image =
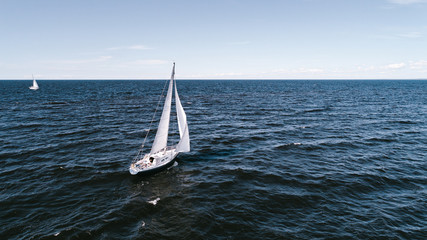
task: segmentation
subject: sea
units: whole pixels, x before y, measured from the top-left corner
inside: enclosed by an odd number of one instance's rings
[[[150,176],[132,176],[127,169],[149,133],[143,151],[149,152],[162,108],[162,91],[167,80],[38,80],[40,90],[30,91],[31,80],[2,80],[0,84],[0,239],[427,239],[427,80],[178,80],[177,85],[182,104],[187,114],[191,143],[191,153],[181,153],[171,168]],[[174,145],[179,137],[175,121],[176,114],[172,114],[169,143]]]

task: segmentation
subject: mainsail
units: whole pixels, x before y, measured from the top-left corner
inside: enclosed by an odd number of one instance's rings
[[[39,88],[39,87],[33,75],[33,88]]]
[[[175,64],[173,67],[171,79],[169,85],[168,90],[165,101],[163,111],[161,117],[156,135],[150,153],[155,153],[161,150],[167,146],[168,134],[170,118],[171,104],[172,96],[173,82],[174,78]]]

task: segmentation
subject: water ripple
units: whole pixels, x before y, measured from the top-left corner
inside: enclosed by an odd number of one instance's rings
[[[426,81],[178,81],[180,96],[189,120],[192,151],[179,156],[174,166],[153,176],[137,177],[129,175],[127,168],[144,138],[164,81],[40,81],[40,91],[29,91],[27,81],[2,81],[0,104],[0,225],[0,239],[369,239],[424,239],[426,235],[427,164],[425,160],[427,132],[427,108]],[[154,125],[146,143],[149,150],[156,129]],[[180,135],[176,133],[170,135],[170,141],[176,141]],[[171,131],[176,131],[176,125],[172,124]]]

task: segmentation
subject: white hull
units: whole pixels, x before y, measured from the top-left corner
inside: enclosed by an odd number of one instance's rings
[[[34,90],[38,90],[40,88],[38,87],[32,86],[30,87],[29,88],[29,89]]]
[[[129,171],[131,175],[135,175],[139,173],[147,173],[156,172],[168,167],[172,165],[175,158],[178,154],[178,152],[176,152],[176,148],[167,148],[169,149],[165,150],[152,154],[147,154],[141,159],[134,163],[130,165]],[[154,158],[152,162],[150,162],[150,158]]]

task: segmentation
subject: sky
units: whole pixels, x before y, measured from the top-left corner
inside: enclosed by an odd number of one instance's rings
[[[427,79],[427,0],[214,0],[71,0],[67,1],[49,0],[0,0],[0,79],[30,79],[32,74],[38,79],[167,79],[170,75],[172,63],[176,61],[176,79]]]

